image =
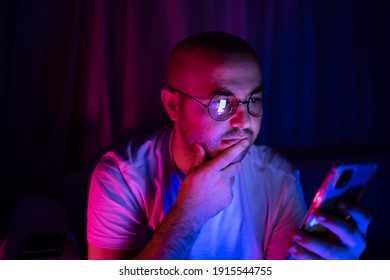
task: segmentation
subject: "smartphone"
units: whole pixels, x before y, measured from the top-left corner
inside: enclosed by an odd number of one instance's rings
[[[307,231],[315,233],[320,236],[325,236],[328,238],[337,237],[318,223],[314,213],[319,208],[327,209],[341,215],[336,206],[338,201],[341,199],[346,199],[352,202],[358,203],[379,166],[378,162],[374,161],[353,161],[334,164],[328,173],[316,194],[308,211],[303,221],[301,228]],[[342,218],[347,219],[348,217],[344,215]]]

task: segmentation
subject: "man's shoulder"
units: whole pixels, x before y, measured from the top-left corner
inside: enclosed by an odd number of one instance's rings
[[[283,155],[272,148],[268,146],[264,145],[258,145],[254,144],[251,148],[248,153],[249,157],[248,157],[252,164],[260,168],[265,168],[270,169],[276,172],[281,172],[287,174],[285,175],[290,175],[294,176],[297,171],[296,167]]]
[[[120,169],[124,169],[129,166],[133,166],[136,168],[149,162],[154,162],[163,154],[169,153],[169,144],[172,127],[167,127],[150,133],[141,135],[133,138],[124,144],[119,146],[113,150],[109,151],[102,157],[101,161],[115,161]]]

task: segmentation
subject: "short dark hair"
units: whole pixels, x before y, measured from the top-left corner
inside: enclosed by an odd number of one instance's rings
[[[228,53],[244,53],[251,54],[255,56],[255,52],[251,45],[247,41],[240,37],[236,35],[230,33],[219,31],[206,31],[208,32],[203,32],[192,35],[180,41],[172,51],[173,54],[178,50],[183,48],[188,49],[197,48],[195,49],[202,48],[207,49],[216,50]]]

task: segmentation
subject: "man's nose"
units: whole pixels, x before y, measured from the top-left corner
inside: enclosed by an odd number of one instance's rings
[[[250,115],[247,109],[247,105],[245,104],[240,104],[237,109],[237,110],[233,116],[231,117],[230,122],[232,127],[235,127],[243,129],[249,128],[251,123]]]

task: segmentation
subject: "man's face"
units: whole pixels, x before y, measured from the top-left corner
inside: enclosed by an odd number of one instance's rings
[[[228,91],[234,94],[239,101],[246,101],[254,90],[262,86],[261,72],[258,63],[251,55],[231,55],[200,57],[194,56],[190,68],[182,72],[182,79],[171,85],[187,93],[200,101],[204,104],[208,104],[210,99],[215,91]],[[178,136],[182,138],[182,143],[189,154],[193,154],[195,142],[200,144],[211,158],[217,155],[227,148],[245,138],[253,144],[260,131],[261,117],[257,117],[251,116],[248,112],[246,104],[239,105],[237,111],[230,119],[223,121],[217,121],[211,118],[206,108],[195,101],[183,95],[180,95],[178,117],[176,124]],[[245,155],[245,150],[235,161],[241,160]]]

